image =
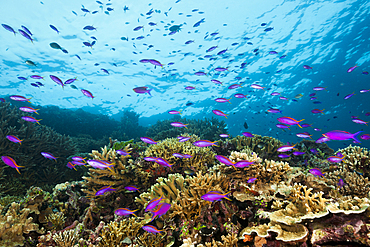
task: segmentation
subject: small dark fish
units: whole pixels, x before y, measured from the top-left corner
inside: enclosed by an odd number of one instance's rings
[[[202,19],[194,24],[193,27],[197,27],[202,23],[203,23],[205,18],[202,18]]]
[[[27,65],[33,66],[37,66],[36,65],[34,62],[30,60],[27,60],[25,61]]]
[[[94,14],[98,13],[98,11],[93,11],[92,14]]]
[[[39,88],[40,86],[36,83],[31,83],[32,86]]]
[[[272,27],[270,27],[263,30],[266,32],[268,32],[273,30],[275,28]]]
[[[248,125],[245,121],[243,125],[245,129],[248,129]]]
[[[33,35],[28,28],[22,25],[21,28],[27,33],[31,36]]]
[[[8,25],[4,24],[1,25],[7,30],[13,33],[14,33],[15,36],[16,33],[13,28]]]
[[[93,36],[90,37],[90,38],[96,41],[97,41],[97,38]]]
[[[261,23],[261,26],[266,26],[268,24],[266,23]]]
[[[225,50],[221,50],[221,51],[217,53],[217,55],[221,55],[225,53],[228,49],[223,49]]]
[[[62,50],[61,48],[62,52],[68,54],[68,51],[66,49],[62,48]]]
[[[80,56],[78,55],[74,55],[80,60],[81,60]]]
[[[81,8],[82,11],[86,13],[87,13],[91,12],[89,10],[85,8]]]
[[[144,26],[138,26],[134,28],[133,31],[139,31],[139,30],[144,28]]]
[[[96,30],[96,28],[92,26],[88,25],[89,26],[86,26],[82,29],[85,30]]]
[[[22,33],[20,34],[29,40],[33,43],[33,40],[29,34],[24,31],[20,29],[18,29],[19,33]]]
[[[185,104],[187,105],[185,106],[191,106],[195,104],[191,102],[189,102]]]
[[[49,44],[51,48],[56,49],[62,49],[62,47],[60,47],[60,45],[54,42],[53,42]]]
[[[58,33],[59,35],[59,30],[54,26],[53,25],[49,25],[51,29],[52,29]]]
[[[108,7],[107,10],[109,11],[113,11],[115,9]]]

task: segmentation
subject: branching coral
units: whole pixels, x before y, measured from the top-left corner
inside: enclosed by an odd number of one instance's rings
[[[3,246],[9,246],[9,247],[21,245],[22,246],[25,239],[23,234],[27,234],[32,231],[36,231],[39,233],[43,233],[43,229],[39,230],[38,224],[32,222],[34,218],[28,217],[30,213],[30,209],[26,208],[20,210],[20,204],[13,202],[10,206],[5,215],[0,215],[0,245]],[[0,209],[3,210],[3,206],[0,206]]]
[[[78,231],[76,230],[65,230],[67,231],[62,231],[57,233],[53,235],[53,239],[59,247],[72,247],[77,241],[78,235]]]
[[[366,176],[370,176],[370,154],[367,148],[363,148],[358,146],[351,146],[351,145],[343,149],[338,150],[339,153],[340,151],[343,155],[347,156],[342,160],[343,164],[348,166],[348,169],[362,173]]]
[[[47,228],[50,230],[55,230],[57,231],[63,229],[65,225],[65,220],[66,218],[63,213],[59,212],[57,213],[52,213],[47,216],[46,217],[46,222],[47,222],[45,226]]]

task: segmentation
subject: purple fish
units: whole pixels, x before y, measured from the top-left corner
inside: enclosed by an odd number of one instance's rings
[[[204,147],[213,146],[217,146],[217,141],[213,142],[212,142],[208,140],[201,140],[193,142],[193,146],[194,145],[198,147]]]
[[[52,75],[50,75],[50,78],[59,85],[61,85],[64,89],[64,85],[61,79],[56,76]]]
[[[366,89],[362,89],[364,90],[360,90],[360,93],[366,93],[370,91],[370,90]]]
[[[218,67],[214,69],[215,71],[222,72],[228,70],[228,68]]]
[[[173,122],[169,124],[173,125],[171,126],[182,128],[183,127],[188,128],[185,126],[189,124],[184,124],[180,122]]]
[[[94,96],[93,95],[90,91],[83,89],[81,89],[81,92],[86,96],[92,99],[96,97]]]
[[[312,67],[308,65],[303,65],[304,68],[308,70],[312,70]]]
[[[41,119],[38,120],[30,116],[22,116],[21,118],[26,121],[31,122],[35,122],[39,124],[40,125],[39,121],[43,120]]]
[[[212,202],[215,201],[219,201],[223,198],[224,198],[231,201],[231,199],[226,196],[231,192],[228,192],[224,194],[220,193],[222,192],[216,191],[211,191],[201,196],[201,199],[204,200]]]
[[[20,171],[17,169],[25,167],[23,166],[18,166],[14,159],[9,156],[1,156],[2,161],[7,165],[11,167],[16,169],[19,174],[20,174]]]
[[[253,137],[253,134],[249,132],[244,132],[241,134],[247,137]]]
[[[230,99],[222,98],[218,98],[214,100],[219,103],[223,103],[227,102],[231,104],[230,100],[231,98]]]
[[[312,153],[317,155],[318,153],[319,152],[315,149],[310,149],[310,153],[311,151]]]
[[[85,159],[87,159],[79,156],[73,156],[71,159],[74,161],[85,162]]]
[[[85,30],[96,30],[96,28],[92,26],[88,25],[89,26],[86,26],[82,29]]]
[[[342,187],[347,185],[344,181],[344,180],[340,178],[337,184],[341,189]]]
[[[369,140],[370,138],[370,134],[363,134],[365,135],[361,135],[361,139],[365,140]]]
[[[294,150],[293,155],[298,156],[306,154],[304,153],[306,152],[295,151]]]
[[[221,85],[222,85],[222,82],[218,81],[220,80],[213,79],[210,81],[216,84]]]
[[[202,76],[206,75],[206,73],[201,71],[196,72],[194,74],[198,76]]]
[[[110,170],[112,169],[110,168],[114,166],[114,163],[105,162],[101,160],[87,160],[86,162],[92,167],[97,169],[101,169],[103,170],[107,168]]]
[[[10,141],[15,143],[19,143],[21,146],[21,142],[24,140],[21,140],[17,137],[13,135],[7,135],[6,138]]]
[[[284,124],[291,125],[297,125],[301,128],[302,128],[299,124],[299,122],[303,121],[305,119],[299,120],[300,121],[294,119],[290,117],[281,117],[277,119],[279,122]]]
[[[207,53],[212,51],[216,49],[218,46],[214,46],[210,47],[210,48],[206,50]]]
[[[152,139],[148,137],[140,137],[141,140],[146,143],[151,144],[157,144],[157,142],[156,142]]]
[[[20,77],[16,77],[20,80],[27,80],[27,78],[19,76]]]
[[[331,156],[327,158],[328,161],[332,163],[338,163],[342,162],[342,161],[345,157],[346,156],[341,157],[337,156]]]
[[[260,89],[264,90],[264,87],[261,86],[257,84],[251,84],[251,87],[255,89]]]
[[[130,185],[123,188],[129,191],[139,191],[139,188],[135,187],[137,186]]]
[[[279,53],[275,51],[269,51],[269,54],[274,55]]]
[[[27,39],[31,41],[33,44],[33,40],[29,34],[24,31],[20,29],[18,29],[19,33]]]
[[[41,155],[48,159],[52,159],[56,161],[57,158],[52,155],[51,153],[45,152],[41,152]]]
[[[119,216],[128,216],[132,214],[132,215],[137,216],[133,213],[139,210],[138,209],[136,210],[131,210],[127,208],[120,208],[116,210],[115,211],[114,213]]]
[[[150,233],[153,233],[155,236],[158,232],[161,236],[161,232],[165,231],[163,230],[158,230],[155,226],[149,225],[145,225],[147,226],[144,226],[141,228]]]
[[[316,143],[323,143],[329,141],[330,141],[330,139],[323,136],[324,137],[321,137],[314,142]]]
[[[145,212],[153,210],[160,202],[162,200],[162,196],[158,197],[160,198],[155,198],[151,200],[148,204],[145,209]]]
[[[233,84],[229,86],[228,89],[235,89],[243,86],[240,84]]]
[[[223,117],[227,118],[227,114],[226,114],[223,112],[219,110],[212,110],[212,112],[216,115],[221,116],[225,116]]]
[[[189,154],[183,154],[183,158],[192,158],[193,156]]]
[[[186,89],[184,90],[194,90],[196,88],[192,86],[188,86],[184,88]]]
[[[357,138],[359,134],[363,132],[364,131],[355,132],[357,133],[352,134],[348,132],[339,130],[334,130],[323,134],[323,136],[331,140],[348,140],[353,139],[355,143],[360,143],[361,141]]]
[[[117,153],[122,156],[131,156],[128,154],[130,153],[123,150],[116,150],[116,154]]]
[[[322,177],[324,176],[323,173],[322,173],[320,168],[313,168],[308,171],[316,177],[319,177],[323,176]]]
[[[71,163],[74,165],[81,166],[85,166],[86,164],[86,163],[79,161],[72,161]]]
[[[248,96],[240,93],[238,93],[233,95],[235,96],[233,97],[238,98],[245,98]]]
[[[160,218],[159,217],[167,213],[170,208],[171,208],[171,204],[167,203],[160,203],[159,205],[158,203],[158,208],[155,210],[150,211],[153,213],[151,221],[155,219],[156,217]]]
[[[170,114],[180,114],[181,116],[181,111],[171,110],[167,112]]]
[[[27,33],[31,36],[33,35],[30,30],[26,27],[22,25],[21,28]]]
[[[283,129],[289,129],[289,126],[288,126],[284,124],[276,124],[277,127]]]
[[[144,26],[138,26],[134,28],[133,31],[138,31],[144,28]]]
[[[291,145],[284,145],[280,147],[276,150],[279,152],[287,152],[292,150],[296,148],[293,148],[296,146],[294,145],[289,146]]]
[[[296,136],[302,138],[310,138],[313,139],[311,137],[312,135],[306,132],[302,133],[297,133]]]
[[[220,162],[228,166],[233,166],[236,164],[228,158],[222,155],[215,155],[215,158]]]
[[[217,55],[221,55],[225,53],[228,49],[223,49],[225,50],[221,50],[221,51],[217,53]]]
[[[228,138],[229,136],[229,134],[220,134],[219,136],[223,138]]]
[[[357,64],[355,66],[351,67],[347,70],[347,73],[349,73],[353,71],[354,69],[358,67]]]
[[[258,179],[256,178],[252,177],[248,179],[247,182],[248,183],[253,183]]]
[[[148,87],[144,87],[146,86],[142,87],[137,87],[133,89],[133,91],[139,94],[143,94],[147,93],[151,96],[152,96],[150,92],[150,91],[154,89],[149,89],[148,91]]]
[[[313,90],[318,91],[322,91],[327,89],[323,87],[322,87],[314,87]]]
[[[15,36],[16,33],[13,28],[8,25],[4,24],[1,25],[7,30],[13,33],[14,33]]]
[[[267,110],[267,112],[272,113],[282,113],[282,111],[278,109],[271,108]]]
[[[184,158],[184,155],[179,153],[173,153],[172,155],[175,157],[180,158]]]
[[[186,137],[180,136],[176,138],[180,139],[179,140],[179,142],[183,142],[187,141],[191,139],[191,137]]]
[[[13,95],[9,97],[11,99],[15,101],[20,101],[24,102],[22,101],[26,101],[30,103],[32,103],[28,100],[32,99],[32,97],[27,99],[28,98],[23,97],[25,96],[15,95]]]
[[[352,119],[352,121],[359,124],[363,124],[367,125],[368,122],[363,121],[365,120],[357,119]]]
[[[193,27],[197,27],[202,23],[203,23],[205,18],[202,18],[202,19],[194,24]]]
[[[350,98],[354,95],[355,95],[354,92],[351,94],[349,94],[344,97],[345,101],[346,100]]]
[[[157,158],[155,161],[156,163],[163,166],[168,167],[172,169],[172,166],[175,164],[170,164],[166,159],[162,158]]]
[[[71,163],[73,162],[68,162],[66,166],[71,169],[73,169],[77,171],[76,167],[75,169],[75,164]]]
[[[312,127],[312,125],[310,124],[301,124],[301,127],[304,128]]]
[[[105,194],[107,192],[111,191],[115,191],[117,190],[110,187],[112,186],[106,186],[104,187],[103,187],[96,192],[95,195],[96,196],[101,196]]]
[[[64,82],[64,85],[67,85],[72,83],[78,79],[75,78],[71,78],[73,79],[69,79]]]
[[[252,164],[254,164],[254,161],[253,161],[241,160],[243,161],[238,161],[240,162],[235,163],[234,167],[239,168],[243,168],[247,167]]]
[[[270,94],[273,96],[279,96],[281,94],[278,92],[274,92]]]
[[[291,157],[289,156],[291,155],[284,154],[279,154],[278,157],[283,159]]]
[[[162,64],[158,61],[153,59],[149,59],[149,63],[150,63],[156,66],[159,66],[163,68],[164,65]]]
[[[49,25],[51,29],[52,29],[58,33],[59,35],[59,30],[54,26],[53,25]]]

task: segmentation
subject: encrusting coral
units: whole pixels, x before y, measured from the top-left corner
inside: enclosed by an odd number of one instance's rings
[[[30,211],[28,208],[20,209],[20,204],[13,202],[7,210],[7,212],[0,215],[0,246],[8,246],[10,247],[15,246],[19,246],[17,245],[23,246],[25,238],[24,238],[23,234],[27,234],[32,231],[36,231],[41,234],[43,233],[43,229],[39,229],[39,225],[33,222],[33,218],[29,217]],[[4,207],[0,206],[0,211],[4,210]]]

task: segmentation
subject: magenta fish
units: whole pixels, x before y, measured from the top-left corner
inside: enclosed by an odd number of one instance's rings
[[[26,101],[30,103],[32,103],[28,100],[32,99],[32,97],[27,99],[28,98],[23,97],[25,96],[15,95],[13,95],[9,97],[11,99],[15,101],[20,101],[24,102],[22,101]]]
[[[223,103],[227,102],[231,104],[230,100],[231,98],[230,99],[222,98],[218,98],[214,100],[219,103]]]
[[[305,133],[297,133],[296,136],[302,138],[311,138],[312,140],[311,136],[313,136],[307,132],[303,132]]]
[[[163,230],[158,230],[155,226],[149,225],[145,225],[147,226],[144,226],[141,228],[150,233],[153,233],[155,236],[158,232],[161,236],[161,232],[165,231]]]
[[[357,64],[355,66],[351,67],[347,70],[347,73],[349,73],[353,71],[354,69],[358,67]]]
[[[360,136],[362,138],[360,139],[366,140],[370,140],[370,134],[364,134]]]
[[[218,67],[214,69],[215,71],[222,72],[228,70],[228,68]]]
[[[192,86],[188,86],[184,88],[186,89],[184,90],[194,90],[196,88]]]
[[[233,97],[238,98],[245,98],[248,96],[240,93],[238,93],[233,95],[235,96]]]
[[[253,183],[258,179],[256,178],[252,177],[248,179],[247,182],[248,183]]]
[[[71,159],[74,161],[85,162],[87,161],[85,161],[86,157],[85,158],[78,156],[73,156]]]
[[[111,168],[112,166],[113,168],[114,164],[115,163],[105,162],[101,160],[87,160],[86,162],[92,167],[97,169],[101,169],[103,170],[107,168],[112,171]]]
[[[321,171],[321,169],[319,168],[313,168],[309,170],[310,173],[314,175],[314,177],[323,177],[324,175]]]
[[[131,185],[125,187],[123,188],[129,191],[139,191],[139,188],[135,186]]]
[[[184,158],[184,155],[179,153],[173,153],[172,155],[178,158],[182,158],[180,159]]]
[[[291,155],[284,154],[279,154],[278,157],[283,159],[291,157],[289,156]]]
[[[233,166],[236,164],[228,158],[222,155],[215,155],[215,158],[220,162],[228,166]]]
[[[368,122],[366,122],[363,120],[356,118],[351,120],[355,123],[356,123],[364,125],[367,125]]]
[[[287,152],[292,150],[296,148],[293,148],[296,146],[294,145],[284,145],[280,147],[276,150],[279,152]]]
[[[281,94],[278,92],[275,92],[271,93],[271,96],[279,96]]]
[[[284,124],[291,125],[297,125],[301,128],[302,128],[299,124],[299,122],[303,121],[304,119],[298,121],[290,117],[279,117],[281,118],[276,119],[280,122]]]
[[[213,146],[217,146],[217,141],[213,142],[212,142],[208,140],[201,140],[193,142],[193,146],[194,145],[198,147],[204,147]]]
[[[187,125],[189,124],[184,124],[180,122],[174,122],[170,123],[172,126],[182,128],[183,127],[187,128]]]
[[[19,109],[24,112],[30,113],[34,113],[39,114],[36,112],[40,109],[35,109],[31,107],[20,107]]]
[[[364,131],[355,132],[357,133],[352,134],[348,132],[339,130],[334,130],[323,134],[323,136],[329,139],[330,140],[339,140],[343,141],[344,140],[348,140],[353,139],[355,143],[360,143],[361,141],[357,138],[359,134],[363,132]]]
[[[158,61],[153,59],[149,59],[149,63],[153,64],[153,65],[162,67],[163,69],[164,64],[162,64]]]
[[[181,111],[171,110],[167,112],[170,114],[180,114],[181,116]]]
[[[305,153],[306,152],[295,151],[294,150],[293,155],[298,156],[304,155]]]
[[[56,161],[57,158],[52,155],[51,153],[45,152],[41,152],[41,155],[48,159],[52,159]]]
[[[179,142],[183,142],[187,141],[191,139],[191,137],[186,137],[180,136],[178,137],[177,137],[179,141]]]
[[[291,130],[288,128],[290,127],[284,124],[276,124],[277,127],[283,129],[288,129]]]
[[[146,86],[142,87],[137,87],[133,89],[133,91],[139,94],[143,94],[147,93],[151,96],[152,96],[150,92],[151,91],[154,89],[149,89],[148,91],[148,87],[144,87]]]
[[[83,89],[81,89],[81,92],[86,96],[92,99],[96,97],[94,96],[93,95],[90,91]]]
[[[20,174],[19,168],[23,168],[25,166],[18,166],[14,159],[9,156],[1,156],[2,161],[7,165],[11,167],[16,169],[19,174]]]
[[[322,91],[327,89],[323,87],[322,87],[314,87],[313,90],[318,91]]]
[[[71,163],[73,162],[68,162],[66,166],[71,169],[73,169],[77,171],[76,167],[75,169],[75,164]]]
[[[61,85],[64,89],[64,85],[61,79],[56,76],[52,75],[50,75],[50,77],[53,81],[59,85]]]
[[[155,198],[150,201],[149,202],[145,209],[145,212],[153,210],[160,202],[162,199],[162,194],[159,198]]]
[[[141,140],[146,143],[151,144],[157,144],[157,142],[156,142],[152,139],[148,137],[140,137]]]
[[[208,75],[204,72],[200,71],[193,73],[198,76],[203,76]]]
[[[242,85],[242,84],[233,84],[229,86],[228,89],[235,89],[243,86]]]
[[[253,137],[253,134],[249,132],[242,132],[243,135],[247,137]]]
[[[321,110],[317,109],[314,109],[310,111],[315,114],[320,113],[324,114],[323,111],[324,110],[326,109]]]
[[[6,137],[8,140],[12,142],[22,144],[20,143],[24,140],[21,140],[17,137],[13,135],[7,135]]]
[[[151,221],[155,219],[156,217],[160,218],[159,217],[167,213],[170,208],[171,208],[171,204],[167,203],[160,203],[159,205],[158,203],[158,208],[155,210],[150,211],[153,213]]]
[[[114,213],[119,216],[128,216],[132,214],[132,215],[137,216],[134,214],[137,210],[138,211],[138,209],[136,210],[131,210],[127,208],[120,208],[116,210],[115,211]]]
[[[337,156],[331,156],[327,158],[328,161],[332,163],[338,163],[342,162],[342,160],[346,157],[344,156],[341,157]]]
[[[330,141],[330,139],[324,136],[321,137],[314,142],[316,143],[324,143]]]
[[[170,164],[166,159],[162,158],[157,158],[155,161],[156,163],[165,167],[168,167],[172,169],[172,166],[175,164]]]
[[[157,157],[144,157],[144,159],[145,161],[154,162],[156,161]]]
[[[267,112],[272,113],[282,113],[282,111],[278,109],[271,108],[267,110]]]
[[[346,100],[350,98],[355,95],[354,92],[351,94],[349,94],[344,97],[345,101]]]
[[[219,201],[224,198],[231,201],[231,199],[226,196],[231,193],[229,192],[222,194],[221,192],[217,191],[211,191],[201,196],[201,199],[204,200],[212,202],[215,201]]]
[[[22,116],[21,118],[26,121],[31,122],[35,122],[39,124],[40,125],[39,121],[43,120],[41,119],[38,120],[30,116]]]
[[[123,150],[118,149],[117,151],[116,149],[116,153],[117,153],[122,156],[131,156],[129,154],[131,153]]]
[[[308,70],[312,70],[312,67],[308,65],[303,65],[304,68]]]
[[[212,112],[216,115],[221,116],[225,116],[223,117],[227,118],[227,114],[226,114],[220,110],[212,110]]]
[[[111,191],[115,191],[117,190],[110,187],[112,186],[106,186],[104,187],[103,187],[96,192],[95,195],[96,196],[101,196],[105,194],[107,192]]]
[[[73,79],[69,79],[64,82],[64,85],[67,85],[72,83],[78,79],[75,78],[71,78]]]
[[[241,160],[243,161],[239,161],[235,163],[234,167],[239,168],[243,168],[247,167],[252,164],[254,164],[254,161]]]
[[[229,134],[220,134],[219,136],[223,138],[228,138],[229,136]]]
[[[251,87],[255,89],[260,89],[264,90],[264,87],[261,86],[257,84],[252,84]]]
[[[218,81],[220,80],[213,79],[210,81],[216,84],[221,85],[222,85],[222,82]]]

